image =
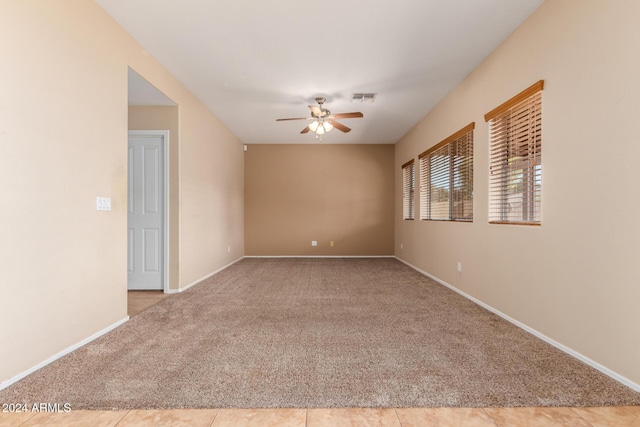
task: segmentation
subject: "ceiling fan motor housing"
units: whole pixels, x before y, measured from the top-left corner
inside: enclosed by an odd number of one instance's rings
[[[320,109],[321,113],[318,115],[314,114],[313,110],[311,113],[311,117],[316,118],[322,118],[330,115],[331,114],[330,110],[323,108]]]
[[[317,118],[325,117],[331,114],[330,110],[327,109],[322,107],[322,106],[326,100],[326,98],[324,97],[316,97],[315,99],[318,104],[319,104],[320,114],[318,115],[314,114],[313,109],[310,117]]]

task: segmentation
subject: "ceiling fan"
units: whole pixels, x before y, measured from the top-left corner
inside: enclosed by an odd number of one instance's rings
[[[317,135],[321,135],[335,128],[345,133],[350,131],[352,129],[336,121],[335,119],[358,118],[362,118],[363,114],[360,112],[356,112],[332,114],[329,110],[323,107],[323,103],[327,100],[323,97],[316,97],[315,99],[319,106],[308,106],[311,111],[311,116],[303,118],[288,118],[276,119],[276,121],[303,120],[311,121],[312,122],[299,133],[304,134],[313,131]]]

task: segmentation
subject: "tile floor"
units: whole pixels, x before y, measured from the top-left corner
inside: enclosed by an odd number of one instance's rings
[[[116,426],[121,427],[146,426],[267,427],[271,426],[286,427],[320,427],[325,426],[340,427],[345,426],[408,427],[429,426],[484,427],[520,426],[535,427],[539,426],[586,427],[627,427],[640,426],[640,406],[627,407],[565,408],[388,408],[381,409],[361,408],[319,409],[197,409],[100,411],[72,410],[67,413],[0,413],[0,426],[82,426],[99,427]],[[169,296],[159,291],[129,291],[128,312],[132,317]]]
[[[582,427],[627,427],[640,426],[640,406],[634,407],[560,408],[420,408],[376,409],[357,408],[327,409],[201,409],[106,411],[89,411],[81,410],[64,413],[0,413],[0,426],[116,426],[121,427],[144,426],[263,427],[321,427],[325,426],[340,427],[355,426],[398,427],[433,426],[484,427],[520,426],[533,427],[543,426]]]
[[[148,291],[128,291],[128,314],[131,318],[153,305],[170,296],[170,294],[166,294],[162,291],[154,291],[152,290]]]

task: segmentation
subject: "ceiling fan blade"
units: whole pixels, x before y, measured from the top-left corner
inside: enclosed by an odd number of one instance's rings
[[[333,114],[329,117],[337,119],[352,118],[362,118],[363,114],[360,112],[352,112],[348,113],[341,113]]]
[[[306,127],[299,133],[303,134],[308,133],[310,130],[309,126]]]
[[[322,112],[320,108],[316,106],[309,105],[308,107],[311,109],[313,115],[317,117],[320,117],[322,114]]]
[[[348,127],[334,120],[330,119],[328,121],[337,129],[345,133],[347,133],[351,131],[352,130]]]
[[[282,121],[299,120],[307,120],[307,118],[282,118],[280,119],[276,119],[276,121]]]

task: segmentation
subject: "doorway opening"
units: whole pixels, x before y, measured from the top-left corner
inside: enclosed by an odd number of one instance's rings
[[[131,317],[140,305],[163,299],[162,295],[177,292],[179,285],[179,248],[177,244],[179,233],[178,209],[179,193],[179,116],[178,105],[131,68],[128,68],[128,127],[129,131],[128,186],[128,243],[127,252],[129,303]],[[137,217],[131,223],[136,204],[146,214],[150,214],[148,224],[136,224]],[[139,182],[134,183],[136,174]]]

